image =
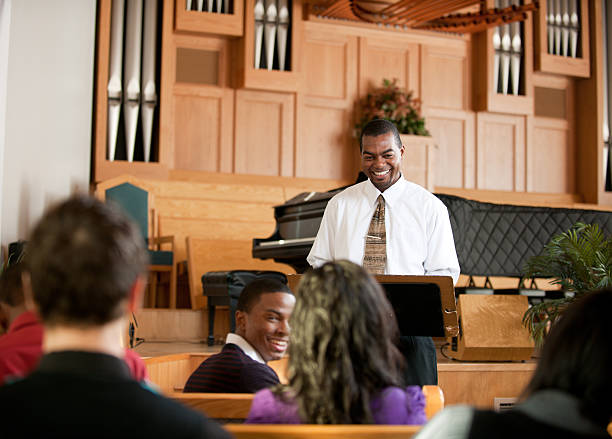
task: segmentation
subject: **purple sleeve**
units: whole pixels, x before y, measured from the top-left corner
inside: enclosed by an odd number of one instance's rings
[[[297,406],[280,401],[269,389],[264,389],[255,394],[250,410],[245,423],[280,424],[299,424],[300,422],[297,412]]]
[[[425,408],[425,398],[420,386],[409,386],[404,389],[396,387],[389,387],[382,391],[380,395],[373,399],[371,405],[372,412],[375,424],[402,425],[421,425],[426,423]]]

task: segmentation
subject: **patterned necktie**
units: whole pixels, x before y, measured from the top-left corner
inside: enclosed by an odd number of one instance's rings
[[[363,263],[363,267],[372,274],[384,274],[386,262],[386,240],[385,217],[385,202],[383,196],[379,194],[377,207],[373,215],[366,238]]]

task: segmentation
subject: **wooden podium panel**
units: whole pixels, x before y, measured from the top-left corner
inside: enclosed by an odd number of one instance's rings
[[[375,279],[380,283],[393,307],[398,321],[398,325],[401,335],[444,337],[456,336],[459,331],[453,283],[451,276],[423,276],[401,275],[375,275]],[[297,290],[301,275],[287,275],[289,286],[293,292]]]
[[[475,295],[461,294],[458,299],[459,329],[458,337],[450,337],[451,349],[446,352],[451,357],[459,360],[478,361],[516,361],[527,360],[533,355],[534,343],[530,338],[528,330],[522,325],[522,317],[528,306],[527,296],[513,295]]]

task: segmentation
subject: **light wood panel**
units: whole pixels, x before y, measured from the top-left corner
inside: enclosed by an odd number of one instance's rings
[[[431,191],[434,191],[435,169],[435,165],[437,157],[437,146],[433,137],[401,134],[400,137],[405,150],[401,165],[402,176],[406,179],[420,185]]]
[[[198,342],[206,339],[208,334],[207,317],[202,311],[196,311],[185,309],[168,310],[170,309],[147,308],[138,311],[135,314],[138,325],[136,329],[136,336],[143,338],[148,342],[164,342],[181,340],[185,341]],[[220,330],[224,329],[226,325],[229,329],[229,321],[221,318],[219,322],[215,321],[215,327]]]
[[[330,178],[340,178],[354,181],[357,174],[355,164],[357,155],[352,148],[354,141],[352,134],[354,101],[357,95],[357,58],[358,42],[357,37],[318,29],[305,32],[303,68],[307,86],[297,95],[296,134],[296,176],[301,177]],[[335,78],[333,86],[318,84],[318,79]]]
[[[183,388],[186,382],[189,377],[205,359],[212,355],[209,353],[200,354],[194,353],[182,353],[150,358],[144,360],[149,376],[150,381],[156,385],[164,394],[173,394],[176,388]]]
[[[300,106],[300,138],[296,150],[296,176],[301,177],[356,179],[357,175],[358,143],[347,130],[346,126],[352,126],[352,111],[345,108],[332,108],[328,106],[307,104],[305,97]]]
[[[250,410],[254,394],[250,393],[190,393],[174,392],[167,395],[169,397],[186,406],[203,414],[212,419],[246,419]]]
[[[481,112],[476,115],[477,133],[477,175],[476,188],[481,189],[515,191],[519,192],[525,191],[525,117]]]
[[[531,378],[537,364],[533,362],[525,363],[503,363],[499,364],[483,363],[466,363],[438,364],[438,382],[445,395],[445,405],[462,404],[470,404],[482,409],[492,409],[495,397],[508,398],[514,398],[519,397]]]
[[[461,110],[470,109],[470,99],[471,95],[468,45],[456,42],[453,44],[441,46],[422,45],[422,68],[421,94],[424,107],[430,107]]]
[[[465,188],[473,188],[475,184],[475,139],[474,135],[475,123],[474,113],[465,111],[430,108],[425,111],[426,126],[438,145],[435,166],[435,186]]]
[[[231,119],[227,116],[232,113],[232,104],[233,90],[203,87],[199,96],[192,93],[178,94],[174,97],[175,134],[174,138],[175,166],[179,169],[185,169],[218,172],[226,170],[231,162],[231,146],[232,138],[230,125]]]
[[[420,96],[419,81],[420,68],[419,61],[419,44],[407,42],[399,45],[396,38],[359,37],[359,93],[363,98],[370,90],[381,86],[383,79],[397,79],[400,87],[413,91],[415,97]]]
[[[193,305],[198,302],[204,305],[204,301],[196,299],[203,296],[203,291],[201,279],[202,275],[210,271],[249,270],[272,270],[290,274],[296,272],[293,268],[285,264],[280,264],[270,260],[260,260],[252,257],[252,240],[214,240],[201,238],[193,236],[186,236],[186,248],[188,267],[190,291]]]
[[[531,155],[532,160],[531,173],[532,190],[536,192],[561,193],[575,193],[575,184],[574,149],[569,137],[569,125],[567,121],[547,118],[534,117],[533,151]]]
[[[295,103],[293,94],[285,93],[277,93],[243,90],[237,90],[236,95],[236,103],[234,172],[244,174],[271,175],[294,176],[294,130],[295,122],[294,111]]]
[[[234,240],[241,240],[245,242],[251,243],[253,238],[264,238],[271,235],[274,231],[275,227],[275,222],[272,214],[270,220],[265,222],[254,222],[247,219],[237,220],[228,222],[216,219],[206,220],[188,220],[181,218],[171,218],[162,216],[159,222],[161,231],[173,231],[176,241],[175,256],[177,261],[181,261],[186,259],[185,239],[188,236],[197,236],[211,240],[222,240],[230,238]]]
[[[356,78],[356,69],[355,58],[357,54],[357,38],[326,32],[307,32],[304,36],[304,68],[305,72],[303,94],[311,98],[319,98],[341,100],[347,104],[354,94]]]

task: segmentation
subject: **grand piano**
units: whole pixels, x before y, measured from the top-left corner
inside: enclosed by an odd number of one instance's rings
[[[540,253],[552,236],[566,231],[576,222],[597,223],[607,237],[612,233],[612,212],[595,210],[514,205],[486,203],[446,194],[435,194],[448,207],[461,273],[474,276],[500,276],[521,278],[524,265],[530,257]],[[347,187],[343,187],[325,192],[302,193],[273,209],[277,228],[269,238],[253,238],[252,254],[254,258],[269,259],[292,266],[299,273],[303,273],[309,266],[306,259],[317,233],[326,204],[332,197]],[[366,177],[360,173],[357,183]]]
[[[319,228],[323,213],[328,202],[332,197],[347,187],[343,187],[324,192],[318,192],[302,193],[289,200],[282,205],[274,207],[274,214],[276,222],[276,229],[271,237],[253,239],[252,254],[254,258],[265,259],[273,259],[277,262],[287,264],[293,267],[297,273],[303,273],[309,267],[306,258],[312,246]]]

